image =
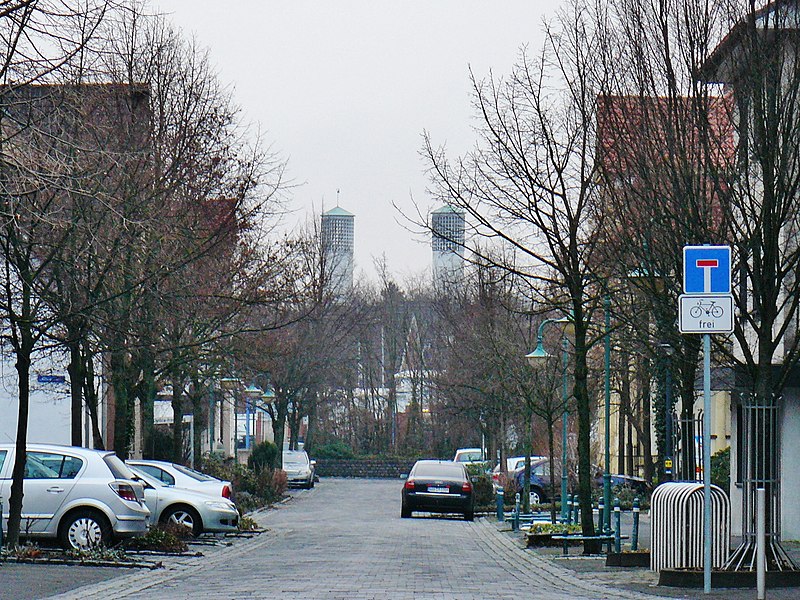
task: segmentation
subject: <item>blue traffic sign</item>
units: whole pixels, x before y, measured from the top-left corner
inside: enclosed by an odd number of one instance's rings
[[[685,246],[684,251],[684,271],[683,286],[685,294],[731,294],[731,251],[729,246]]]

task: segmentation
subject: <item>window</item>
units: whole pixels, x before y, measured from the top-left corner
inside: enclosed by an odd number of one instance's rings
[[[83,465],[83,460],[77,457],[63,455],[54,453],[34,452],[28,452],[27,457],[25,471],[25,478],[34,479],[74,479],[80,471]]]
[[[137,468],[147,473],[168,485],[175,485],[175,478],[168,473],[162,469],[158,467],[150,465],[143,465],[135,465]]]
[[[56,455],[34,452],[27,454],[24,475],[24,479],[58,479],[60,468],[64,458],[62,455]]]
[[[5,462],[7,451],[3,450],[1,451],[0,452],[0,472],[2,472],[3,466]]]

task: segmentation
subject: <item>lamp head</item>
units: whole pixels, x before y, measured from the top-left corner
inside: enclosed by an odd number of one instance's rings
[[[547,352],[544,348],[541,340],[540,339],[535,350],[525,356],[526,359],[531,367],[538,368],[544,365],[548,359],[552,358],[552,355]]]

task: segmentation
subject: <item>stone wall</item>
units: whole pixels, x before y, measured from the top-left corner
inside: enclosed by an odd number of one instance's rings
[[[317,458],[316,472],[321,477],[370,478],[384,478],[397,479],[409,473],[415,462],[414,460],[391,459],[339,459]]]

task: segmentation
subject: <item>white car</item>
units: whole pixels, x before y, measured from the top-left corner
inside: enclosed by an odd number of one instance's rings
[[[315,461],[310,461],[306,451],[284,451],[282,456],[283,468],[287,475],[287,481],[288,485],[294,485],[310,489],[314,487],[315,483]]]
[[[230,499],[232,495],[232,487],[231,482],[221,480],[179,464],[162,461],[138,459],[128,459],[127,464],[138,468],[165,484],[194,491],[212,496]]]
[[[472,464],[477,464],[485,462],[485,456],[483,450],[480,448],[458,448],[452,461],[467,465]]]
[[[92,450],[78,447],[40,444],[28,444],[24,476],[21,533],[23,537],[38,538],[57,538],[66,549],[86,549],[100,545],[109,545],[117,539],[145,534],[149,524],[150,512],[145,504],[143,485],[134,479],[134,474],[113,452]],[[16,451],[14,444],[0,444],[0,497],[4,498],[2,525],[7,525],[12,474]]]
[[[239,513],[234,503],[224,498],[213,498],[206,494],[172,486],[164,483],[137,467],[131,465],[131,469],[145,484],[144,493],[145,501],[151,512],[151,523],[173,523],[187,527],[195,537],[204,532],[216,533],[238,531]]]

